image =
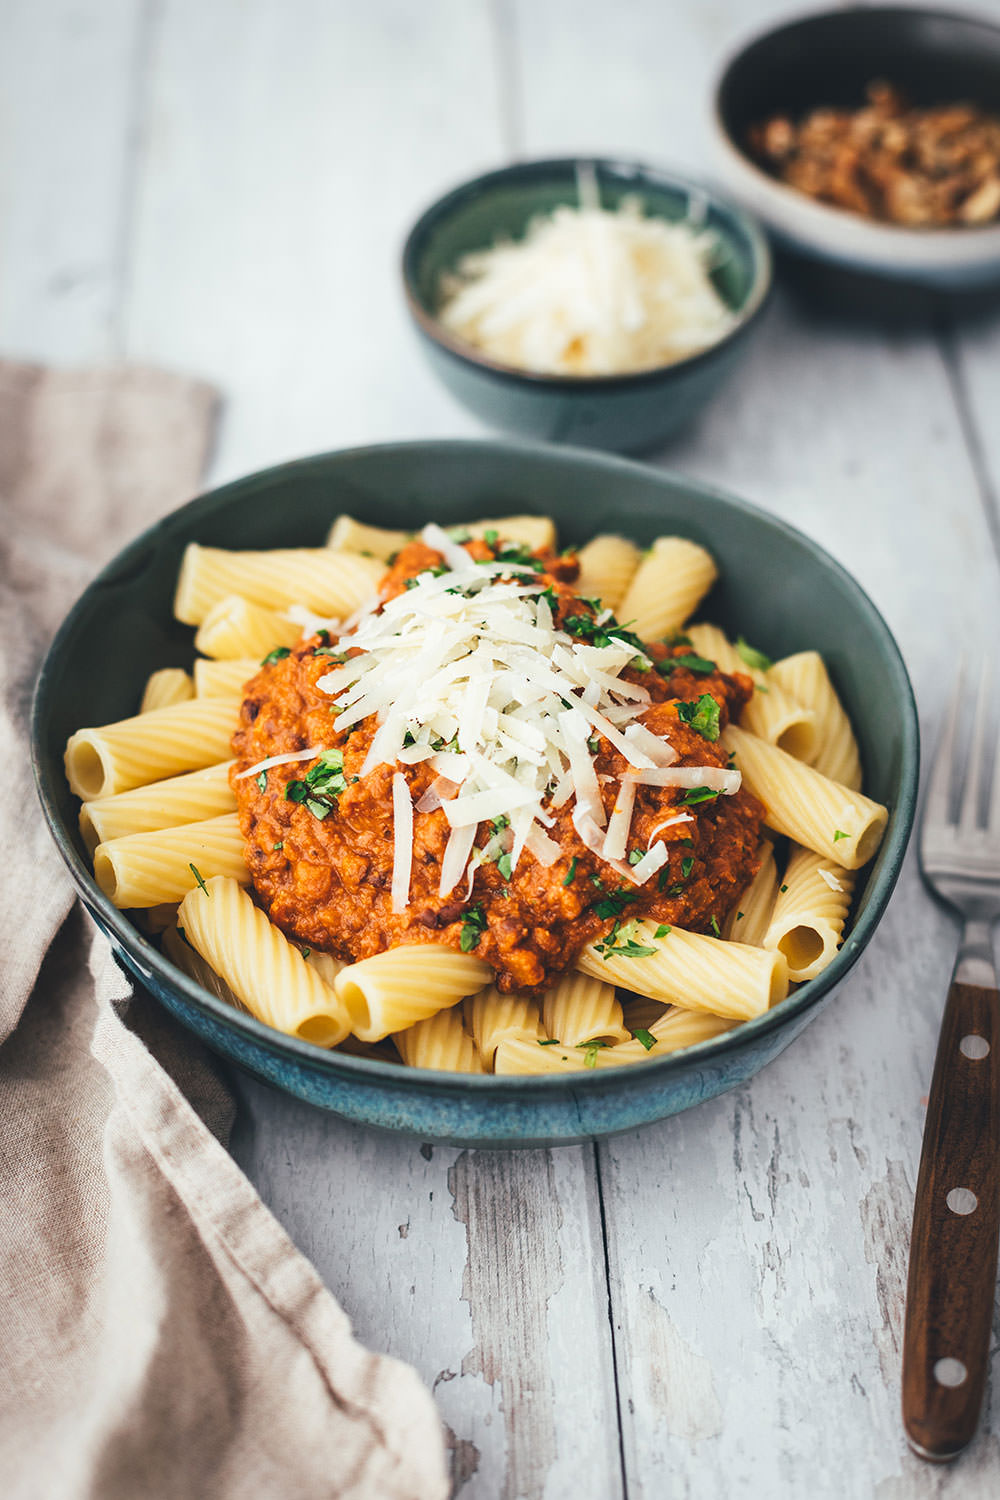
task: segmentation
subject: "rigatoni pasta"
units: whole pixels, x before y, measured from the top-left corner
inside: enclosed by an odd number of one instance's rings
[[[194,687],[191,676],[187,671],[177,668],[163,668],[151,674],[144,689],[139,710],[141,714],[177,703],[184,702],[194,696]]]
[[[278,610],[294,602],[323,615],[346,617],[373,596],[384,570],[378,560],[325,548],[296,548],[264,552],[232,551],[189,544],[183,557],[174,604],[176,617],[185,624],[201,625],[212,607],[228,596],[238,595],[267,608]]]
[[[108,797],[85,802],[80,811],[80,830],[90,853],[101,843],[137,833],[148,833],[202,820],[236,811],[236,799],[230,785],[229,775],[234,762],[230,760],[201,770],[158,781]]]
[[[179,902],[188,891],[212,876],[224,876],[244,885],[251,883],[244,853],[245,844],[235,812],[201,821],[149,832],[126,835],[98,845],[94,853],[94,875],[102,891],[118,907],[127,909],[153,907],[170,902]]]
[[[644,640],[653,640],[667,636],[685,624],[718,577],[714,560],[705,549],[683,538],[662,537],[657,539],[638,567],[621,602],[620,613],[631,629]]]
[[[238,714],[238,699],[204,700],[193,699],[97,728],[78,730],[68,741],[65,756],[66,775],[73,793],[85,801],[104,798],[183,772],[199,769],[230,759],[230,744]]]

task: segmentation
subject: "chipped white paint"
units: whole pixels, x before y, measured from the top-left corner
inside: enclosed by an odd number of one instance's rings
[[[986,1500],[1000,1492],[1000,1380],[994,1380],[978,1444],[951,1469],[928,1469],[905,1450],[897,1410],[908,1223],[937,1024],[955,943],[954,923],[925,893],[910,859],[878,936],[834,1004],[750,1087],[603,1147],[518,1155],[439,1150],[353,1128],[243,1080],[237,1155],[372,1345],[413,1361],[437,1394],[462,1499],[618,1500],[624,1466],[631,1500],[800,1500]],[[705,89],[719,57],[739,35],[787,7],[776,0],[636,0],[614,7],[601,0],[373,0],[365,7],[305,0],[9,0],[0,23],[0,209],[0,342],[5,353],[82,362],[124,352],[215,378],[228,398],[215,475],[219,478],[299,452],[370,440],[479,430],[423,370],[396,288],[396,255],[407,221],[443,187],[507,155],[591,149],[707,168]],[[755,500],[816,536],[854,571],[887,615],[907,658],[931,741],[956,653],[998,639],[1000,601],[979,483],[1000,494],[1000,327],[994,314],[893,328],[886,320],[853,321],[781,291],[741,374],[666,460]]]

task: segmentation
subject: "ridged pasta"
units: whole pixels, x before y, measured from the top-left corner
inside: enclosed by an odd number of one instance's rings
[[[312,966],[322,980],[333,989],[338,975],[348,966],[346,961],[339,959],[328,953],[313,948],[308,950],[302,950],[303,956]]]
[[[181,903],[177,920],[188,941],[256,1018],[278,1030],[328,1048],[342,1040],[350,1029],[347,1012],[336,993],[234,879],[216,877],[189,892]]]
[[[326,546],[331,549],[366,555],[379,559],[386,563],[413,538],[414,533],[368,525],[346,514],[341,514],[336,518],[326,539]]]
[[[485,1069],[473,1039],[464,1028],[460,1006],[445,1009],[394,1035],[393,1040],[403,1061],[409,1066],[450,1072],[483,1073]]]
[[[723,938],[754,946],[763,946],[763,939],[769,923],[774,905],[778,884],[773,845],[769,839],[762,839],[757,851],[761,861],[757,873],[744,889],[723,926]]]
[[[208,657],[218,660],[238,659],[251,657],[258,663],[276,647],[292,647],[302,639],[303,629],[280,613],[255,604],[239,595],[231,594],[221,599],[208,610],[195,636],[194,642],[196,649]]]
[[[472,1036],[486,1069],[490,1068],[499,1042],[506,1037],[516,1036],[534,1039],[542,1034],[538,1002],[519,994],[502,995],[492,984],[476,993],[465,998],[462,1009],[466,1028]]]
[[[441,945],[413,944],[393,948],[346,967],[336,979],[337,992],[352,1017],[351,1031],[363,1041],[374,1042],[389,1034],[401,1031],[451,1005],[482,988],[493,976],[489,965],[473,956]]]
[[[65,754],[66,775],[73,793],[84,801],[104,798],[184,772],[203,768],[230,758],[230,741],[238,722],[239,699],[194,699],[103,726],[79,730],[69,738]]]
[[[768,681],[776,683],[799,702],[813,709],[817,719],[817,744],[812,763],[822,774],[856,791],[861,789],[862,777],[857,742],[849,719],[831,682],[823,658],[816,651],[804,651],[775,662],[768,674]]]
[[[526,546],[536,552],[555,549],[557,538],[555,525],[551,517],[532,515],[514,515],[463,523],[461,529],[476,537],[482,537],[488,531],[496,531],[501,542],[513,542]]]
[[[243,657],[230,660],[215,660],[199,658],[195,661],[193,671],[195,694],[198,698],[233,697],[242,698],[245,685],[260,669],[260,658]]]
[[[580,574],[573,588],[582,597],[599,599],[605,607],[617,611],[640,564],[641,553],[634,543],[623,537],[612,534],[602,534],[596,536],[578,551]]]
[[[618,610],[619,618],[644,640],[652,642],[668,635],[684,624],[718,577],[715,561],[705,549],[682,537],[662,537],[655,540],[652,548],[639,564]]]
[[[581,952],[577,965],[583,972],[658,1000],[743,1021],[760,1014],[785,997],[788,985],[787,966],[781,954],[673,928],[664,936],[656,939],[657,923],[641,920],[627,924],[627,934],[637,945],[654,949],[652,954],[633,957],[616,953],[607,958],[591,944]]]
[[[138,712],[142,714],[188,700],[194,696],[194,687],[191,676],[184,670],[179,668],[164,668],[152,673],[146,683]]]
[[[877,850],[887,819],[887,809],[860,793],[833,781],[789,754],[730,724],[720,741],[733,755],[747,789],[765,805],[767,825],[846,869],[856,869],[865,864]]]
[[[853,892],[855,875],[809,849],[795,848],[791,854],[764,938],[764,947],[780,950],[788,961],[790,980],[800,982],[816,977],[832,961],[839,947]]]
[[[94,874],[101,889],[118,908],[143,908],[180,900],[202,879],[225,875],[245,885],[251,881],[244,857],[244,843],[236,812],[202,821],[147,833],[137,833],[100,844],[94,852]]]
[[[236,800],[229,783],[229,771],[234,762],[228,761],[198,771],[159,781],[112,796],[83,803],[79,819],[81,834],[90,852],[99,844],[131,834],[154,831],[208,819],[236,809]]]
[[[189,543],[182,561],[174,603],[176,618],[189,625],[200,625],[214,604],[234,593],[265,607],[278,610],[294,603],[326,615],[341,617],[349,615],[374,595],[385,570],[381,561],[325,548],[276,549],[269,551],[231,551]]]
[[[553,987],[546,992],[542,1001],[542,1019],[545,1035],[558,1039],[566,1047],[597,1040],[612,1044],[629,1040],[631,1035],[623,1024],[622,1008],[616,997],[614,985],[588,974],[571,971],[562,975]]]
[[[716,662],[724,673],[740,672],[751,677],[757,690],[742,712],[740,720],[743,727],[801,759],[810,760],[815,752],[817,743],[817,716],[814,710],[799,702],[772,679],[771,675],[748,665],[722,630],[712,625],[696,624],[686,629],[696,653]]]
[[[211,966],[190,944],[183,933],[176,927],[176,920],[163,932],[162,947],[165,954],[174,964],[212,994],[235,1008],[248,1014],[249,1010]]]
[[[598,1048],[580,1046],[573,1048],[557,1043],[540,1045],[537,1041],[515,1038],[503,1039],[498,1048],[495,1061],[495,1072],[499,1075],[568,1073],[636,1065],[713,1038],[733,1028],[738,1022],[710,1014],[672,1008],[649,1028],[654,1043],[649,1047],[639,1040],[632,1039],[614,1046]]]

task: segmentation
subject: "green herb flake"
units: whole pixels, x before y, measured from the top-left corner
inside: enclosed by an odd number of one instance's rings
[[[638,926],[636,922],[623,923],[616,919],[611,931],[605,939],[595,944],[595,951],[600,952],[605,962],[615,956],[630,957],[654,956],[658,950],[637,941]]]
[[[541,1046],[546,1047],[554,1045],[559,1045],[559,1039],[538,1039],[538,1045]]]
[[[678,718],[708,741],[713,742],[718,740],[720,732],[720,711],[718,702],[709,694],[702,694],[697,700],[676,702]]]
[[[325,819],[334,808],[338,797],[347,789],[347,783],[343,770],[343,753],[339,748],[323,751],[304,779],[293,779],[285,785],[285,799],[305,806],[319,821]]]
[[[264,657],[260,666],[269,666],[289,656],[291,653],[289,648],[282,646],[275,648]]]
[[[574,856],[571,860],[566,874],[563,879],[562,884],[565,888],[571,885],[575,877],[576,871],[578,864],[578,857]]]
[[[654,937],[657,940],[664,938],[671,932],[671,926],[667,924],[659,924],[655,930]]]
[[[481,937],[487,926],[487,920],[481,903],[477,903],[463,915],[459,946],[462,952],[470,952],[478,946]]]
[[[262,792],[266,791],[267,783],[267,771],[263,769],[255,779],[258,789]]]
[[[741,911],[738,911],[736,917],[737,921],[743,920],[745,914]]]
[[[301,950],[302,959],[306,960],[308,959],[313,949],[307,947]]]
[[[208,892],[206,884],[195,864],[191,861],[189,868],[194,876],[198,886],[209,898],[212,893]]]
[[[681,875],[684,880],[690,879],[694,864],[694,860],[693,856],[685,856],[681,862]]]
[[[596,756],[599,752],[600,748],[600,736],[596,734],[588,738],[587,745],[592,756]]]
[[[585,1068],[595,1068],[597,1061],[597,1054],[599,1050],[608,1046],[607,1042],[600,1040],[593,1040],[587,1042],[578,1044],[579,1049],[585,1049],[584,1064]]]
[[[834,831],[834,842],[836,842],[849,837],[848,834],[838,829]]]
[[[721,793],[703,786],[688,789],[682,794],[681,801],[688,805],[695,805],[716,799]]]
[[[656,1043],[656,1038],[647,1029],[639,1028],[632,1033],[634,1039],[640,1042],[643,1047],[648,1053]]]
[[[283,850],[283,841],[279,841],[273,844],[273,851],[277,852]]]
[[[721,938],[722,935],[716,915],[712,915],[709,924],[712,931],[717,938]]]
[[[496,550],[499,540],[499,534],[496,529],[490,528],[484,531],[483,539],[488,546],[492,549]]]
[[[642,892],[622,887],[617,892],[609,893],[596,903],[593,908],[594,912],[600,919],[605,920],[618,917],[624,909],[626,905],[638,899]]]
[[[764,672],[770,669],[773,664],[772,659],[762,652],[750,646],[741,635],[736,642],[736,649],[742,661],[752,669]]]
[[[657,668],[661,675],[668,676],[676,667],[682,667],[698,675],[708,675],[714,673],[717,669],[716,663],[699,655],[692,653],[686,653],[681,655],[667,658],[657,664]]]
[[[788,888],[787,884],[782,884],[779,888],[780,893],[783,893],[787,892]]]
[[[496,864],[497,869],[505,881],[510,881],[512,876],[511,853],[505,852],[497,859]]]

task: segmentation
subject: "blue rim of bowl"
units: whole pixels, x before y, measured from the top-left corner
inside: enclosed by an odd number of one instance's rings
[[[904,245],[930,252],[965,244],[970,253],[1000,252],[1000,219],[984,225],[913,229],[893,222],[869,218],[857,212],[814,198],[767,172],[732,135],[721,113],[721,93],[731,71],[753,47],[781,34],[824,19],[850,17],[851,9],[825,7],[783,15],[778,22],[750,32],[726,57],[716,75],[711,94],[711,116],[717,137],[730,158],[743,170],[748,172],[758,187],[774,195],[775,201],[796,209],[807,208],[816,226],[848,224],[878,243]],[[856,13],[868,17],[877,14],[921,17],[946,23],[957,22],[979,26],[1000,36],[1000,26],[985,16],[962,11],[907,5],[877,5],[860,7]],[[775,234],[784,232],[773,228]]]
[[[853,576],[819,545],[792,526],[756,506],[687,476],[590,450],[536,443],[438,439],[367,445],[309,456],[253,473],[202,494],[147,529],[112,559],[90,584],[67,615],[46,654],[34,692],[31,717],[31,757],[36,788],[49,830],[78,888],[123,949],[138,951],[143,963],[199,1011],[271,1052],[345,1082],[404,1084],[407,1090],[473,1092],[485,1099],[571,1087],[613,1092],[628,1087],[629,1068],[583,1070],[549,1075],[473,1075],[417,1068],[325,1049],[277,1031],[224,1003],[177,968],[103,894],[60,816],[42,766],[42,720],[46,707],[49,664],[61,655],[92,591],[106,583],[114,584],[163,532],[176,530],[181,520],[194,520],[254,486],[334,459],[380,453],[429,454],[440,450],[493,453],[498,446],[553,463],[586,461],[611,475],[625,473],[656,474],[767,523],[804,546],[854,593],[856,606],[884,640],[903,716],[902,752],[894,822],[880,851],[879,887],[830,966],[774,1008],[714,1038],[641,1063],[644,1080],[667,1079],[694,1058],[721,1058],[776,1030],[817,1005],[848,973],[866,946],[886,908],[899,875],[915,815],[919,769],[919,734],[916,704],[901,652],[883,617]]]
[[[546,390],[581,393],[625,391],[654,383],[673,373],[695,369],[744,336],[764,311],[773,289],[773,261],[767,235],[752,215],[708,185],[643,162],[616,158],[580,156],[541,159],[514,163],[466,181],[433,202],[419,217],[406,238],[400,262],[404,294],[412,319],[443,351],[465,365],[485,371],[511,384],[524,384]],[[419,244],[432,224],[490,189],[495,184],[508,179],[546,177],[554,172],[588,166],[612,176],[636,178],[636,191],[641,192],[642,182],[687,193],[689,200],[700,196],[735,224],[752,248],[754,271],[751,287],[729,331],[708,347],[682,359],[643,370],[613,375],[558,375],[535,372],[490,359],[473,346],[449,333],[417,293],[416,276]]]

